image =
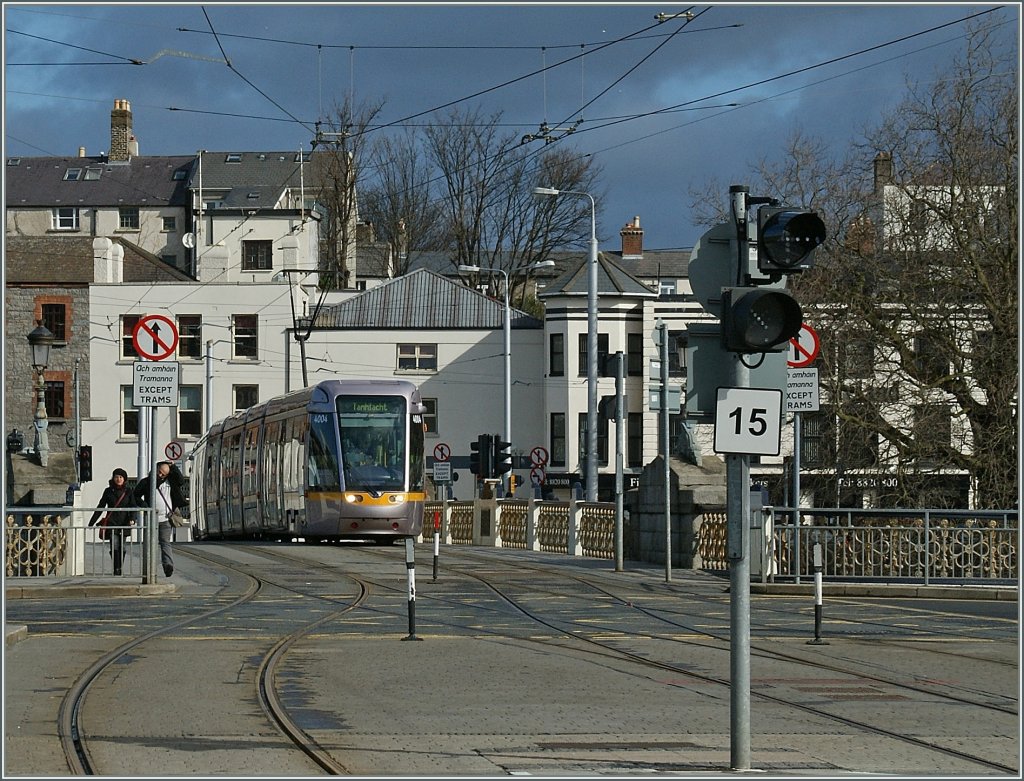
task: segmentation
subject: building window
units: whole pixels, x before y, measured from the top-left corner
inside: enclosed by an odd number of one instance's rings
[[[199,437],[203,434],[202,419],[202,385],[181,385],[179,389],[179,403],[177,409],[178,423],[177,432],[179,436]]]
[[[233,341],[233,358],[258,359],[258,315],[233,315],[232,319]]]
[[[162,219],[162,231],[167,232],[172,232],[176,231],[176,216],[163,216]]]
[[[608,335],[599,333],[597,339],[598,344],[597,367],[597,372],[598,376],[608,376],[605,370],[608,356],[608,346],[609,342]],[[579,364],[578,375],[581,377],[589,376],[588,371],[588,342],[589,334],[582,332],[579,336]]]
[[[75,231],[79,230],[79,209],[74,207],[60,207],[52,210],[52,229],[59,230]]]
[[[55,342],[67,342],[67,308],[65,304],[61,303],[43,303],[41,306],[41,316],[42,324],[53,334]]]
[[[235,413],[243,411],[259,403],[259,385],[233,385],[233,410]]]
[[[102,168],[94,167],[85,168],[84,179],[86,181],[95,181],[100,179],[102,174]]]
[[[64,180],[67,181],[79,181],[82,177],[82,168],[70,168],[65,171]]]
[[[668,351],[668,373],[670,377],[686,377],[686,370],[681,359],[685,360],[683,356],[688,337],[686,331],[668,331],[669,340]]]
[[[242,159],[242,155],[239,153],[227,153],[225,157],[225,163],[240,163]]]
[[[597,448],[598,452],[598,465],[608,465],[608,421],[598,416]],[[579,460],[582,467],[587,461],[588,430],[588,413],[584,412],[578,415],[579,427]]]
[[[914,450],[918,466],[929,467],[946,465],[949,461],[952,436],[952,421],[950,407],[945,404],[922,404],[914,407],[913,433],[914,439]]]
[[[249,240],[242,242],[242,271],[267,270],[272,269],[272,254],[273,242],[269,240]]]
[[[564,334],[551,334],[549,338],[549,375],[553,377],[558,376],[564,376],[565,371],[564,338]]]
[[[643,466],[643,413],[628,413],[627,422],[627,465],[630,467],[639,467]]]
[[[836,464],[834,433],[834,414],[832,409],[823,405],[818,412],[801,413],[801,430],[800,453],[801,464],[807,468],[827,468]]]
[[[179,357],[198,359],[202,357],[202,319],[200,315],[179,315],[177,319],[179,335],[178,353]]]
[[[139,408],[134,405],[133,400],[133,385],[125,385],[121,387],[121,423],[120,436],[124,438],[138,438],[139,434]]]
[[[398,344],[397,349],[397,365],[399,371],[437,371],[437,344]]]
[[[56,380],[45,380],[45,388],[44,395],[46,411],[48,418],[65,418],[65,382]]]
[[[426,407],[426,411],[423,415],[423,420],[425,427],[425,433],[437,435],[438,431],[437,398],[421,398],[422,404]]]
[[[123,230],[138,230],[140,226],[139,208],[135,207],[121,207],[119,210],[119,228]]]
[[[643,376],[643,334],[632,333],[627,335],[627,376]]]
[[[950,374],[950,365],[948,356],[940,340],[935,335],[921,334],[914,339],[913,375],[924,383],[936,383]]]
[[[550,461],[552,466],[564,467],[566,464],[566,446],[565,413],[551,413],[550,418]]]
[[[874,364],[873,345],[869,339],[863,336],[850,334],[838,343],[840,353],[839,360],[847,379],[870,379],[874,372]]]
[[[141,318],[141,315],[123,315],[121,319],[121,359],[131,359],[139,357],[134,346],[133,333],[136,326]]]

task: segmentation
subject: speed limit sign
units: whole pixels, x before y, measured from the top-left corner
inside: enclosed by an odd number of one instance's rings
[[[718,388],[714,443],[715,453],[762,455],[778,455],[780,451],[781,433],[781,416],[783,393],[780,389],[728,388]]]

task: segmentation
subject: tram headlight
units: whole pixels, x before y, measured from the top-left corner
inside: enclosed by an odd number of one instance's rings
[[[401,494],[393,494],[389,496],[389,501],[392,503],[398,504],[405,503],[406,499],[405,495]]]
[[[351,504],[363,502],[363,497],[360,495],[355,493],[345,493],[344,495],[345,501]]]

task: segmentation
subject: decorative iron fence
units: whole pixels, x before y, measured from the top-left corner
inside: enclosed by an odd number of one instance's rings
[[[5,509],[4,542],[4,572],[7,577],[82,576],[115,575],[112,541],[101,539],[99,526],[90,527],[85,520],[98,508],[62,507],[10,507]],[[142,575],[143,525],[107,527],[120,538],[121,565],[119,577],[138,577]]]
[[[928,584],[933,581],[964,582],[1010,582],[1019,579],[1018,543],[1019,539],[1018,514],[1012,511],[838,509],[799,508],[800,525],[793,525],[793,508],[769,508],[766,519],[772,530],[765,537],[770,547],[766,554],[772,568],[766,573],[775,578],[792,578],[796,580],[813,574],[813,553],[815,545],[821,545],[823,579],[853,579],[913,580]]]

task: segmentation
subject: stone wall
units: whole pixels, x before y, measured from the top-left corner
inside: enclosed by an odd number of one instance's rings
[[[696,549],[702,515],[706,512],[721,512],[726,506],[726,470],[724,462],[716,456],[703,456],[701,467],[674,458],[670,459],[671,530],[672,566],[684,569],[698,569],[703,566]],[[664,460],[659,457],[644,468],[638,490],[628,494],[629,523],[624,534],[624,554],[626,558],[653,563],[665,563],[665,523]]]
[[[24,435],[25,445],[31,449],[34,442],[34,418],[36,409],[35,372],[31,363],[31,350],[26,336],[36,327],[40,300],[52,301],[56,295],[70,298],[68,318],[69,337],[67,343],[55,343],[50,352],[49,363],[45,375],[48,379],[65,381],[65,418],[49,418],[48,439],[51,454],[71,451],[66,441],[67,431],[74,430],[75,418],[74,370],[75,360],[79,360],[79,392],[82,419],[87,418],[89,407],[89,308],[87,287],[33,287],[8,285],[5,290],[4,351],[5,394],[4,439],[15,428]],[[112,393],[120,393],[120,388],[107,389]]]

